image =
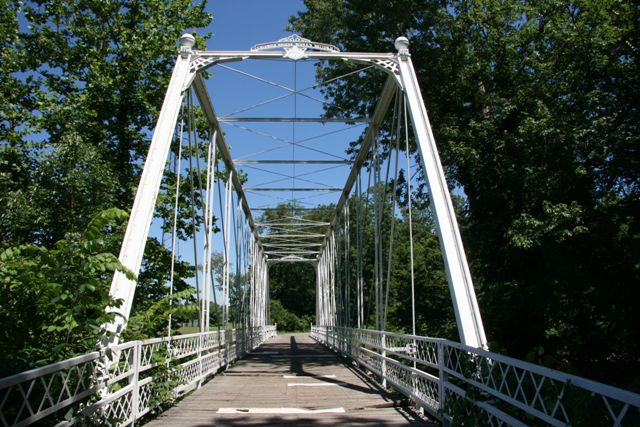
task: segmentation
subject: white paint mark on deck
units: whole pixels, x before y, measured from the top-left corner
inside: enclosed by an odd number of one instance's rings
[[[334,383],[288,383],[289,388],[290,387],[311,387],[330,386],[335,386],[344,385],[348,383],[342,382],[336,382]]]
[[[271,357],[276,358],[303,358],[307,359],[322,358],[336,358],[340,357],[338,355],[324,354],[278,354]],[[254,354],[256,353],[251,353]],[[262,353],[265,354],[267,353]]]
[[[295,379],[302,378],[300,379],[307,378],[337,378],[337,376],[335,375],[314,375],[316,376],[310,375],[283,375],[283,378],[288,379]]]
[[[293,408],[276,408],[219,408],[217,413],[224,414],[305,414],[328,413],[345,413],[345,409],[342,407],[319,409]]]

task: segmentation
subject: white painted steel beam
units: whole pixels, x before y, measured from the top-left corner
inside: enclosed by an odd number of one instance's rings
[[[297,207],[293,208],[289,207],[285,208],[279,207],[258,207],[254,208],[251,208],[252,211],[281,211],[281,210],[297,212],[298,211],[306,211],[304,212],[313,211],[319,211],[320,209],[316,207],[312,208],[299,208]]]
[[[276,188],[254,187],[248,187],[243,190],[248,191],[257,192],[279,192],[277,191],[289,192],[293,191],[300,192],[337,192],[342,191],[342,188],[296,188],[292,187],[284,188]]]
[[[158,193],[161,183],[184,93],[183,87],[190,70],[190,60],[195,39],[190,34],[186,34],[180,39],[181,47],[181,53],[178,57],[170,80],[140,179],[134,202],[119,255],[119,261],[137,276],[139,272]],[[111,345],[117,343],[118,336],[126,325],[130,313],[135,291],[136,281],[128,279],[122,272],[116,272],[113,277],[109,294],[112,299],[122,300],[122,304],[118,307],[108,307],[107,312],[116,314],[115,320],[105,326],[108,332],[115,334],[110,340]]]
[[[254,122],[258,123],[265,122],[301,123],[364,123],[368,122],[368,118],[359,118],[337,117],[330,118],[318,117],[310,117],[306,118],[300,117],[221,117],[217,119],[221,123],[246,122]]]
[[[283,248],[300,247],[319,247],[323,245],[320,243],[270,243],[264,242],[262,247],[269,248],[275,248],[279,247]]]
[[[396,79],[393,77],[388,77],[383,88],[381,95],[371,118],[371,122],[367,129],[355,161],[345,184],[342,190],[342,193],[334,211],[334,215],[331,221],[331,225],[325,236],[325,241],[328,241],[329,235],[333,230],[338,219],[356,181],[359,171],[367,158],[370,148],[395,94],[397,89]]]
[[[398,51],[400,77],[404,88],[415,136],[417,141],[424,174],[427,180],[432,203],[432,209],[439,237],[460,336],[461,342],[469,346],[487,348],[487,341],[470,273],[449,191],[435,141],[408,48],[409,44],[406,38],[402,37],[395,40]]]
[[[290,159],[274,160],[264,159],[266,160],[242,160],[238,159],[233,161],[236,165],[247,164],[346,164],[344,165],[352,163],[348,160],[305,160],[301,159],[297,160]]]
[[[324,234],[315,233],[317,234],[308,233],[310,234],[275,234],[261,235],[260,238],[262,239],[293,238],[313,238],[324,237]]]
[[[233,176],[232,180],[234,189],[241,201],[241,205],[252,233],[257,237],[254,221],[239,178],[232,159],[231,154],[225,140],[224,133],[221,128],[202,77],[198,73],[193,80],[193,87],[199,102],[201,108],[208,122],[217,130],[216,145],[226,169],[229,172],[233,172]]]

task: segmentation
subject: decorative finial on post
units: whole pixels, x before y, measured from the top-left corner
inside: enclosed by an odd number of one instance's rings
[[[407,37],[401,36],[395,40],[394,45],[396,48],[398,52],[399,57],[404,60],[405,60],[410,56],[409,49],[409,41]]]
[[[189,33],[185,33],[179,38],[180,44],[180,53],[183,58],[185,58],[189,56],[195,43],[195,37]]]

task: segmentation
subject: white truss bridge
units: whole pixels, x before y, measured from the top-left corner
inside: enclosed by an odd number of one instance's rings
[[[181,38],[179,52],[146,159],[119,258],[136,276],[139,272],[169,156],[180,170],[182,146],[188,141],[190,155],[207,173],[198,175],[202,205],[201,279],[199,333],[119,343],[130,312],[137,283],[119,272],[114,275],[110,296],[125,303],[109,310],[120,315],[106,327],[116,337],[97,351],[0,379],[0,426],[96,424],[130,426],[157,409],[158,398],[185,395],[277,335],[276,326],[269,323],[269,267],[275,263],[309,263],[316,271],[316,323],[310,337],[375,376],[380,386],[397,390],[434,421],[450,424],[463,410],[474,412],[484,425],[579,425],[584,422],[584,408],[595,414],[590,425],[640,425],[640,395],[491,352],[487,341],[451,198],[411,59],[408,40],[402,36],[395,41],[395,50],[387,53],[341,52],[338,48],[295,36],[255,46],[247,51],[194,50],[194,38],[188,33]],[[415,308],[412,335],[385,331],[390,267],[393,238],[385,240],[381,230],[383,197],[373,197],[390,182],[397,182],[399,157],[411,138],[415,141],[420,162],[412,167],[407,154],[406,171],[421,169],[431,198],[431,210],[439,240],[461,342],[415,335]],[[367,76],[376,71],[384,80],[377,104],[369,117],[284,117],[252,117],[235,113],[218,117],[206,86],[207,69],[227,70],[285,90],[285,95],[258,102],[240,112],[255,110],[287,96],[313,98],[302,89],[288,88],[228,65],[253,60],[293,63],[308,61],[336,61],[354,63],[353,74]],[[289,140],[253,130],[254,135],[270,138],[293,150],[291,158],[273,158],[265,149],[254,155],[233,159],[226,135],[232,128],[246,130],[249,123],[293,126],[294,136]],[[294,127],[309,124],[362,126],[357,150],[350,159],[340,155],[296,137]],[[221,289],[222,324],[229,325],[234,272],[248,278],[242,312],[236,328],[210,330],[209,311],[217,288]],[[366,284],[361,257],[363,222],[374,224],[375,256],[371,282]],[[331,221],[310,220],[306,215],[317,208],[310,200],[320,194],[333,196]],[[257,203],[266,194],[288,203],[291,213],[279,218],[257,219],[255,212],[278,211],[278,206]],[[285,177],[279,181],[252,183],[251,167]],[[375,310],[375,329],[365,329],[365,287]],[[215,276],[211,259],[217,247],[224,256],[222,277]],[[199,136],[195,128],[196,111],[206,119],[206,137]],[[329,176],[309,178],[316,172],[301,173],[302,167],[325,168]],[[335,186],[335,168],[343,167],[344,185]],[[363,200],[374,203],[373,213],[360,212]],[[411,273],[413,291],[413,252],[406,267]],[[192,152],[206,146],[202,159]],[[273,169],[284,165],[293,171],[286,173]],[[293,183],[287,188],[272,185],[284,181]],[[221,221],[216,239],[214,217]],[[179,143],[177,159],[170,146]],[[299,154],[313,151],[315,155],[305,158]],[[396,179],[388,180],[392,169]]]

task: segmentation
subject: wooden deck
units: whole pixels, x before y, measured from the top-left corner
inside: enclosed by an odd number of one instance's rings
[[[155,427],[164,426],[271,426],[286,425],[290,426],[343,425],[368,426],[431,425],[424,417],[413,411],[402,395],[385,392],[359,370],[350,365],[346,360],[322,347],[305,334],[285,334],[271,339],[249,355],[218,375],[147,425]]]

